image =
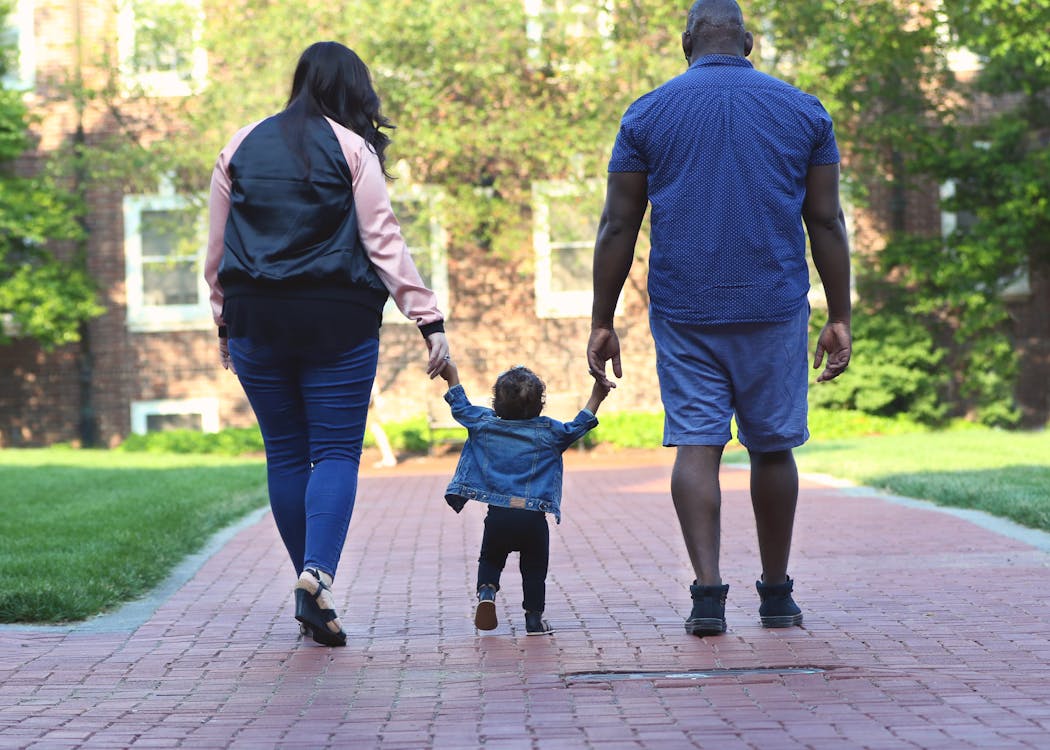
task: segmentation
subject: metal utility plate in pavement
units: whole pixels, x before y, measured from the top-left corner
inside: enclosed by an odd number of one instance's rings
[[[653,671],[621,672],[616,671],[572,673],[563,676],[570,682],[599,682],[633,680],[697,680],[756,675],[770,675],[779,676],[823,673],[825,669],[816,667],[806,667],[804,668],[734,668],[684,672]]]

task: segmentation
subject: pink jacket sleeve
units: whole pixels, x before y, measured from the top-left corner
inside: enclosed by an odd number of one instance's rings
[[[361,137],[329,119],[351,171],[354,199],[357,212],[360,237],[371,261],[400,311],[419,326],[444,320],[444,316],[437,306],[436,294],[425,286],[401,233],[399,224],[392,210],[385,179],[377,156]]]
[[[218,272],[224,251],[224,234],[230,206],[230,187],[231,183],[228,167],[230,159],[244,139],[259,122],[255,122],[238,131],[224,149],[219,154],[212,174],[209,202],[209,229],[204,274],[210,290],[210,303],[214,321],[219,327],[225,323],[222,318],[223,298],[223,291],[218,278]]]

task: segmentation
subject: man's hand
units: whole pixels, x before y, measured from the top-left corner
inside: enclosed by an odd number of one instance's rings
[[[829,381],[841,374],[847,369],[851,355],[851,333],[849,324],[844,322],[835,322],[829,321],[822,330],[818,338],[813,363],[813,369],[818,369],[823,362],[825,354],[827,354],[827,365],[821,374],[817,377],[817,382]]]
[[[613,328],[592,327],[587,349],[587,359],[590,374],[606,388],[606,392],[616,385],[606,376],[606,363],[611,360],[614,375],[618,378],[622,378],[622,370],[620,356],[620,346],[617,334]]]

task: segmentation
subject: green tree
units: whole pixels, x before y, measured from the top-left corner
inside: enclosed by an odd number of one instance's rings
[[[17,50],[8,45],[0,51],[0,74],[5,82],[0,87],[0,343],[7,343],[14,337],[33,338],[46,348],[79,340],[81,323],[101,313],[94,286],[85,269],[82,254],[77,252],[76,243],[83,235],[78,219],[80,214],[78,202],[46,173],[26,177],[19,168],[19,160],[31,146],[28,134],[29,119],[21,92],[6,84],[8,72],[12,70]],[[7,19],[11,9],[11,2],[0,3],[0,17]]]
[[[1015,351],[1007,335],[1004,290],[1022,278],[1029,280],[1036,297],[1047,296],[1050,176],[1049,59],[1045,31],[1050,25],[1050,0],[959,0],[922,4],[877,0],[863,3],[817,0],[782,3],[755,0],[754,7],[775,46],[771,61],[777,72],[822,97],[834,117],[853,199],[860,206],[874,190],[888,197],[888,209],[878,217],[888,242],[877,254],[856,249],[859,330],[886,334],[877,353],[881,367],[904,367],[938,388],[954,414],[966,414],[990,424],[1014,424],[1019,416],[1012,399],[1017,369]],[[907,227],[909,201],[942,185],[952,185],[942,207],[964,218],[948,237],[917,234]],[[925,328],[948,377],[943,379],[905,354],[916,351],[914,337],[902,333],[916,324]],[[958,80],[948,68],[949,53],[964,47],[976,52],[984,63],[973,84]],[[901,396],[915,385],[912,378],[901,378]],[[1030,338],[1045,342],[1050,332],[1029,331]],[[914,407],[906,397],[879,402]],[[865,322],[864,317],[884,318],[882,325]],[[1034,320],[1050,318],[1045,308]]]
[[[937,135],[943,146],[929,153],[924,166],[937,180],[955,186],[946,206],[968,221],[958,223],[943,245],[911,259],[897,258],[927,281],[921,311],[954,320],[954,347],[961,351],[960,395],[977,410],[985,422],[1011,425],[1019,417],[1010,400],[1017,363],[1016,350],[1007,337],[1006,291],[1019,285],[1028,287],[1035,312],[1025,318],[1035,328],[1021,332],[1020,338],[1030,340],[1037,351],[1029,353],[1030,365],[1039,368],[1038,360],[1050,355],[1050,48],[1046,45],[1050,23],[1050,0],[946,0],[942,5],[953,43],[976,54],[982,63],[975,79],[964,89],[965,103],[947,115]],[[1044,386],[1048,375],[1045,363],[1040,370]],[[992,114],[973,116],[974,107]]]

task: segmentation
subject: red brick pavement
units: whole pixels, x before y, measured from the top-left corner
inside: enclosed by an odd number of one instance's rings
[[[689,609],[687,561],[668,494],[670,452],[653,459],[569,457],[562,525],[553,526],[547,616],[558,631],[551,637],[524,637],[517,572],[509,566],[498,598],[499,628],[481,636],[472,628],[472,586],[484,510],[479,504],[456,516],[440,499],[452,465],[446,458],[364,476],[336,587],[350,646],[334,650],[299,641],[292,615],[292,574],[268,515],[238,533],[136,625],[0,629],[0,747],[6,748],[543,748],[1044,748],[1050,747],[1050,602],[1042,591],[1050,558],[1046,551],[948,514],[811,482],[803,483],[791,571],[806,619],[804,628],[765,631],[757,622],[757,554],[744,470],[723,473],[723,570],[730,587],[726,635],[701,639],[686,635],[681,624]]]

